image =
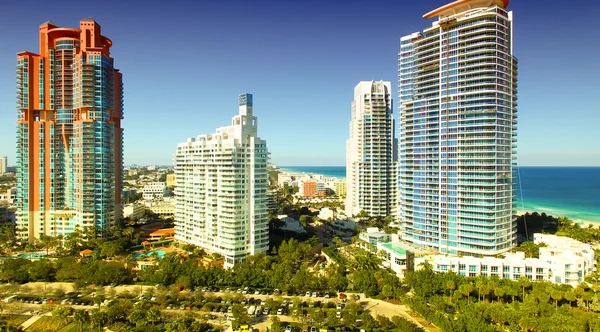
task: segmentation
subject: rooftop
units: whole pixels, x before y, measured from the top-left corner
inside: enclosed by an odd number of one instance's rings
[[[477,8],[491,7],[496,6],[503,8],[506,8],[509,4],[509,0],[458,0],[440,7],[425,14],[422,18],[432,18],[437,16],[442,17],[447,17],[458,13]]]

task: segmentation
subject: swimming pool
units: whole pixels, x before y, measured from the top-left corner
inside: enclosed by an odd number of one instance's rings
[[[31,260],[39,260],[47,256],[45,253],[24,253],[16,256],[16,257]]]
[[[133,258],[152,257],[154,252],[155,253],[159,258],[163,258],[166,254],[167,253],[163,250],[153,250],[155,251],[151,251],[146,254],[142,253],[132,254]]]

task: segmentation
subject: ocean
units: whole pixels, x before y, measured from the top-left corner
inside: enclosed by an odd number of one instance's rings
[[[578,219],[600,223],[600,167],[520,167],[517,186],[517,210],[522,211],[537,211],[559,217],[565,216],[574,220]],[[281,169],[293,172],[319,174],[330,177],[346,178],[346,166],[282,166]]]

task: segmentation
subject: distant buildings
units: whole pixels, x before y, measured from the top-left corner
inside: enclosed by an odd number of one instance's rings
[[[338,181],[334,182],[334,190],[337,196],[342,198],[346,197],[346,182],[344,181]]]
[[[305,181],[300,184],[300,190],[303,196],[306,197],[312,197],[317,196],[317,183],[313,181]]]
[[[66,235],[78,229],[93,227],[103,230],[121,219],[121,208],[123,131],[120,124],[123,114],[123,95],[122,74],[114,67],[110,52],[112,41],[101,34],[101,26],[92,19],[83,19],[78,28],[62,28],[49,21],[40,26],[40,53],[23,52],[17,53],[17,155],[16,159],[17,177],[17,236],[32,241],[42,235]]]
[[[146,211],[146,207],[143,205],[133,203],[131,204],[126,204],[123,209],[123,216],[124,218],[128,218],[133,221],[139,220],[140,219],[144,216]]]
[[[354,88],[354,100],[352,104],[352,113],[350,125],[350,136],[347,142],[346,153],[347,185],[346,204],[346,213],[349,217],[355,215],[364,210],[369,216],[386,216],[395,214],[397,185],[396,144],[391,94],[391,82],[370,82],[361,82]]]
[[[166,175],[166,186],[170,188],[172,188],[174,187],[176,182],[176,178],[174,173],[170,173]]]
[[[174,218],[175,214],[175,207],[174,202],[168,201],[164,202],[160,202],[151,206],[149,210],[153,213],[164,219],[167,219]]]
[[[8,172],[8,158],[5,156],[0,156],[0,175]]]
[[[17,193],[17,188],[13,188],[15,187],[9,189],[5,192],[0,192],[0,202],[5,202],[10,205],[12,205],[16,203]]]
[[[517,117],[517,61],[513,54],[513,14],[504,8],[509,1],[454,1],[423,16],[437,19],[430,28],[402,37],[400,41],[399,66],[400,139],[399,160],[401,238],[418,246],[450,254],[471,254],[494,255],[509,251],[516,243],[513,173],[516,149]]]
[[[143,199],[146,200],[162,199],[167,193],[167,185],[163,182],[150,182],[152,183],[147,183],[143,188]]]
[[[269,155],[265,141],[258,137],[257,128],[257,119],[253,114],[253,102],[251,94],[242,94],[239,98],[239,114],[234,116],[230,126],[218,128],[214,134],[201,135],[178,144],[175,159],[176,184],[175,188],[176,202],[175,216],[176,230],[175,236],[176,240],[193,244],[224,256],[225,266],[229,267],[245,259],[246,256],[267,251],[269,245],[267,200],[268,178],[267,166]]]

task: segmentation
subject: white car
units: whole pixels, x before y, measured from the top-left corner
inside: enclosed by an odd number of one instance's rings
[[[293,327],[291,325],[288,325],[287,327],[286,325],[285,332],[291,332],[293,331]]]
[[[306,292],[305,296],[308,297],[312,296],[311,295],[311,293],[310,292]]]
[[[314,298],[318,296],[316,292],[313,292],[312,295],[313,299]]]
[[[338,311],[336,314],[336,317],[339,319],[343,318],[342,317],[341,312]]]

